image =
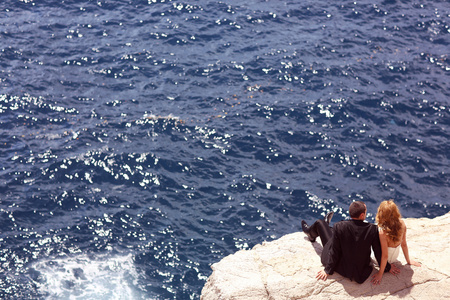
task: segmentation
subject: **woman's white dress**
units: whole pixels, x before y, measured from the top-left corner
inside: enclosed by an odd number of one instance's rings
[[[388,261],[389,263],[393,263],[393,262],[397,261],[398,256],[399,256],[401,245],[396,246],[398,247],[388,247]]]
[[[396,262],[400,252],[401,244],[400,244],[396,247],[388,247],[388,263],[391,263]],[[381,230],[380,226],[379,228],[378,226],[378,230]]]

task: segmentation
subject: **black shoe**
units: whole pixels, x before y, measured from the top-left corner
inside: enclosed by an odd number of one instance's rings
[[[310,229],[308,225],[307,225],[306,221],[302,220],[301,223],[302,229],[303,231],[307,236],[310,242],[315,242],[316,238],[311,237],[310,232],[309,233]]]
[[[332,211],[328,213],[327,214],[324,219],[327,224],[329,225],[334,214],[334,212]]]

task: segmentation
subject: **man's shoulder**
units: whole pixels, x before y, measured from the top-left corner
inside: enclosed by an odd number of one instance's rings
[[[352,224],[351,220],[341,220],[343,221],[336,222],[333,226],[336,231],[342,230],[344,229],[352,226]]]
[[[365,221],[351,220],[346,220],[335,223],[333,230],[336,238],[341,238],[345,237],[349,239],[353,239],[357,236],[361,237],[362,236],[366,237],[363,239],[369,239],[378,236],[378,230],[376,225]]]
[[[362,221],[349,219],[347,220],[343,220],[336,223],[334,225],[335,228],[357,227],[365,227],[371,229],[376,229],[376,225],[372,223],[366,221]]]

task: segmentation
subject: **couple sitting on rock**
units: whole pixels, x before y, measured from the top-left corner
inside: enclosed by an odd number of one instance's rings
[[[349,208],[350,220],[341,221],[334,224],[332,229],[329,224],[334,212],[328,213],[324,220],[317,220],[313,225],[309,226],[302,220],[302,229],[312,243],[319,236],[323,246],[321,261],[325,269],[318,272],[316,278],[326,280],[328,276],[336,272],[358,283],[362,283],[369,277],[373,270],[370,257],[372,248],[379,265],[379,271],[372,276],[372,284],[379,284],[384,272],[389,272],[395,275],[400,273],[400,269],[392,263],[398,256],[401,247],[408,264],[420,266],[417,262],[410,260],[406,238],[406,226],[401,217],[399,210],[393,200],[381,202],[376,216],[377,226],[365,221],[367,210],[366,205],[361,201],[354,201]]]

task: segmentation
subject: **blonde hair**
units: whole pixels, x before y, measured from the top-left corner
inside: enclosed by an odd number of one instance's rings
[[[384,201],[379,205],[376,217],[376,221],[378,225],[394,243],[398,243],[401,239],[403,234],[402,225],[400,220],[401,216],[400,212],[397,206],[392,199]]]

